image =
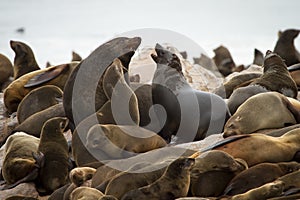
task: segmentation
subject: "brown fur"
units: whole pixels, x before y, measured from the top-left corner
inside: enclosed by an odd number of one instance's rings
[[[9,78],[13,76],[13,67],[11,62],[10,61],[5,55],[1,54],[0,55],[0,89],[1,89],[3,84],[7,81],[9,80]]]
[[[19,124],[20,124],[25,121],[28,117],[38,112],[48,108],[58,103],[59,103],[57,99],[57,98],[61,98],[63,93],[61,89],[53,85],[46,85],[41,87],[40,87],[33,90],[25,96],[19,105],[17,111],[17,116]]]
[[[40,68],[37,63],[33,52],[31,48],[26,44],[22,42],[16,41],[12,41],[11,39],[10,44],[11,47],[15,53],[14,64],[14,79],[17,79],[22,76],[30,72],[37,70],[41,69]]]
[[[54,85],[58,87],[62,90],[64,89],[64,86],[69,75],[73,69],[78,63],[72,63],[68,64],[65,64],[65,68],[61,73],[60,75],[51,80],[50,80],[43,84],[27,88],[23,88],[29,81],[35,77],[44,73],[46,73],[50,70],[51,71],[57,67],[59,66],[55,66],[39,70],[34,71],[26,74],[12,82],[6,89],[4,92],[4,102],[7,109],[10,113],[17,111],[18,106],[22,99],[31,91],[36,88],[41,86],[42,85]]]

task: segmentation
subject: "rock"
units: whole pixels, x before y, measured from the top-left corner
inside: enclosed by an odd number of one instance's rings
[[[21,195],[29,197],[38,197],[39,195],[37,191],[36,192],[35,184],[33,183],[22,183],[11,189],[1,191],[0,194],[0,199],[4,199],[17,194],[17,195]]]
[[[225,78],[224,81],[225,82],[229,81],[231,79],[236,76],[241,74],[252,73],[261,73],[261,74],[263,73],[263,69],[262,67],[258,65],[253,64],[251,65],[246,69],[240,72],[236,72],[232,73]]]

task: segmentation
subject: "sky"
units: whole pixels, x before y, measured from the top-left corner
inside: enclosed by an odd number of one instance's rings
[[[112,0],[108,1],[96,0],[67,0],[63,1],[57,0],[8,0],[0,2],[0,53],[7,55],[13,62],[14,52],[10,49],[9,40],[23,41],[31,46],[38,62],[42,68],[48,60],[53,64],[59,64],[70,61],[72,49],[84,57],[85,57],[105,41],[122,34],[139,30],[147,30],[147,37],[152,39],[154,47],[156,41],[170,43],[176,43],[178,49],[182,51],[187,50],[189,59],[199,55],[199,51],[195,51],[195,44],[202,48],[210,57],[214,55],[213,50],[220,45],[227,46],[237,64],[250,64],[253,59],[253,52],[255,47],[264,52],[269,49],[273,50],[277,37],[277,31],[289,28],[300,28],[299,11],[300,1],[294,0],[283,1],[279,0],[208,0],[204,1],[200,0],[153,0],[149,1],[141,0]],[[25,33],[19,34],[15,30],[21,27],[25,27]],[[300,50],[300,39],[296,39],[296,45]],[[162,32],[168,35],[162,37]]]

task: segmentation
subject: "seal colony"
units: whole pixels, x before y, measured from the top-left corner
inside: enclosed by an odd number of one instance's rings
[[[223,85],[212,92],[196,90],[192,86],[194,80],[188,74],[188,52],[183,53],[173,48],[168,48],[161,44],[156,44],[148,56],[157,66],[151,83],[141,83],[141,74],[130,74],[130,64],[143,38],[118,37],[104,43],[84,59],[73,51],[72,62],[40,69],[35,59],[33,51],[26,43],[18,41],[10,41],[11,47],[15,53],[14,65],[1,53],[0,60],[0,85],[4,90],[3,100],[7,114],[11,118],[15,118],[16,123],[11,130],[6,128],[1,134],[6,136],[1,143],[4,155],[1,165],[2,179],[0,189],[4,193],[23,184],[33,183],[40,197],[45,196],[50,200],[88,199],[93,200],[177,199],[249,199],[258,200],[270,198],[279,199],[297,199],[300,195],[300,103],[297,98],[299,84],[299,53],[295,47],[294,40],[299,35],[299,30],[289,29],[280,33],[273,52],[267,50],[265,55],[255,48],[253,63],[262,66],[237,65],[228,49],[222,45],[214,50],[215,55],[212,59],[205,55],[193,60],[203,66],[203,73],[210,69],[215,79],[225,78]],[[37,196],[16,193],[4,196],[0,193],[0,199],[38,199]]]

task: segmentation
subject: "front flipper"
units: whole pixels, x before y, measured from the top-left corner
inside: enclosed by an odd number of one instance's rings
[[[47,70],[35,76],[28,81],[24,87],[24,88],[28,88],[38,86],[51,80],[55,78],[61,74],[64,71],[68,69],[69,66],[70,68],[69,64],[63,64],[61,65],[60,65],[49,68],[49,70]]]

